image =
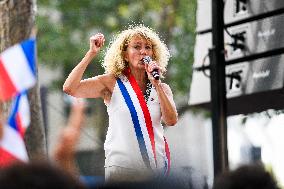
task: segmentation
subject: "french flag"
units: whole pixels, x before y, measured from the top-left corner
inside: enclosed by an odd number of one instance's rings
[[[13,46],[7,49],[0,54],[0,100],[5,101],[10,99],[25,90],[30,88],[34,86],[36,82],[35,61],[35,43],[36,45],[35,39],[28,39],[19,44]]]
[[[29,104],[26,92],[23,92],[16,97],[12,105],[12,110],[9,117],[8,122],[4,127],[4,133],[3,137],[0,142],[0,168],[11,164],[16,161],[21,161],[26,162],[28,161],[28,157],[24,141],[24,135],[26,130],[30,123],[30,115]]]

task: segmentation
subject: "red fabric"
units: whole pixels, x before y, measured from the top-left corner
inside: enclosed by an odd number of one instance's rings
[[[11,164],[19,161],[17,158],[10,153],[4,149],[0,147],[0,168],[3,168],[8,166],[11,165]]]
[[[6,71],[2,61],[0,57],[0,99],[3,101],[5,101],[9,99],[15,95],[17,90],[16,89],[11,79]]]

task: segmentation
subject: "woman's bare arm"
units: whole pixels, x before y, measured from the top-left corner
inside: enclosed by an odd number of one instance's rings
[[[178,119],[178,116],[175,104],[173,99],[173,95],[171,90],[169,86],[168,85],[164,83],[159,83],[161,84],[156,85],[156,90],[158,94],[162,115],[162,119],[165,123],[165,124],[169,126],[173,126],[177,123]]]
[[[90,48],[83,59],[81,61],[72,71],[67,78],[63,86],[63,91],[68,94],[75,97],[84,98],[96,98],[101,97],[101,91],[105,89],[106,87],[102,81],[103,76],[99,76],[92,78],[82,80],[83,75],[87,67],[95,56],[96,56],[102,46],[103,46],[104,42],[104,38],[103,34],[96,34],[90,38]]]
[[[79,176],[79,172],[77,166],[76,167],[75,157],[76,147],[79,141],[80,136],[83,125],[85,120],[85,116],[84,112],[85,106],[84,102],[81,100],[76,99],[72,104],[71,108],[71,112],[69,118],[67,126],[62,129],[58,139],[58,141],[52,155],[53,156],[53,160],[57,163],[57,165],[61,167],[68,172],[75,176]]]
[[[160,70],[160,68],[157,63],[156,61],[152,61],[148,64],[145,64],[145,68],[147,72],[148,76],[149,79],[156,89],[158,96],[159,99],[162,116],[162,119],[165,124],[169,126],[173,126],[177,123],[178,119],[178,115],[174,101],[172,92],[170,88],[167,84],[163,83],[159,80],[154,79],[151,73],[154,69],[156,69]]]

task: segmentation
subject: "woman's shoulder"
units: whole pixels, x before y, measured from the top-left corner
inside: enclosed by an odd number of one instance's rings
[[[112,74],[107,74],[109,73],[105,74],[104,74],[96,76],[97,79],[104,83],[110,83],[108,82],[112,83],[116,81],[116,77]]]
[[[116,77],[112,74],[110,74],[106,73],[108,74],[103,74],[96,77],[108,88],[109,91],[110,89],[111,93],[113,89],[116,82]]]
[[[163,89],[168,89],[166,90],[170,89],[170,86],[166,83],[163,82],[161,83],[160,84]]]
[[[167,83],[162,83],[160,84],[164,91],[169,94],[172,94],[172,91],[170,87]]]
[[[96,76],[98,79],[105,81],[115,81],[116,79],[114,75],[112,74],[107,73],[105,74],[104,74]]]

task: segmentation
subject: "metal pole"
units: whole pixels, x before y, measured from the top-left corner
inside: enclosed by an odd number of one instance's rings
[[[226,91],[225,74],[225,69],[224,46],[224,29],[223,11],[224,7],[223,0],[212,0],[212,28],[213,48],[209,50],[210,64],[211,86],[211,101],[212,121],[213,143],[213,152],[214,172],[214,176],[216,176],[222,172],[228,169],[228,164],[227,141],[227,122],[226,118],[227,114]]]

